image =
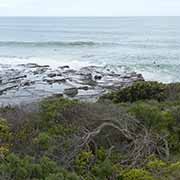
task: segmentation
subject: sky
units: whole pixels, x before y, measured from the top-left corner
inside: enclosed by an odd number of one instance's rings
[[[0,0],[0,16],[180,16],[180,0]]]

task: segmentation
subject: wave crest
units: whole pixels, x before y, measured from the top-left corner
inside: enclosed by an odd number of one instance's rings
[[[61,46],[59,47],[70,46],[98,46],[109,45],[113,45],[113,43],[100,42],[88,41],[75,41],[69,42],[57,41],[53,41],[37,42],[28,42],[12,41],[0,41],[0,46],[24,46],[39,47],[43,47],[54,46],[58,47]]]

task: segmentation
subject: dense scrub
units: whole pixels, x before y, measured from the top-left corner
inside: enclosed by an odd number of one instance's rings
[[[112,93],[102,97],[100,101],[96,103],[86,103],[60,98],[45,99],[41,103],[29,105],[28,107],[12,107],[1,108],[0,113],[0,179],[15,180],[37,179],[44,180],[176,180],[180,179],[180,99],[179,101],[180,88],[180,84],[172,84],[166,85],[155,82],[137,82],[133,86]]]
[[[129,102],[133,102],[141,100],[156,100],[160,102],[168,99],[171,100],[176,100],[180,98],[180,84],[176,83],[177,84],[164,84],[156,82],[150,82],[141,81],[135,83],[131,86],[105,95],[101,97],[101,100],[108,99],[112,100],[114,103]]]

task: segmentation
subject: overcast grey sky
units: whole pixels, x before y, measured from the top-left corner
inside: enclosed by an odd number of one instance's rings
[[[180,16],[180,0],[0,0],[0,16],[146,16],[150,15],[159,16]]]

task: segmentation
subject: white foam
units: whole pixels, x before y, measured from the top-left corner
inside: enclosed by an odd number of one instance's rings
[[[93,63],[86,61],[82,61],[75,59],[70,59],[62,58],[62,57],[57,59],[53,58],[47,58],[33,57],[27,58],[9,57],[1,57],[0,60],[0,64],[5,64],[13,66],[13,65],[15,66],[19,64],[35,63],[41,65],[48,65],[52,68],[54,69],[60,66],[64,66],[67,65],[74,69],[78,69],[85,66],[95,65],[95,63]]]
[[[55,69],[60,66],[64,66],[66,65],[70,66],[70,68],[77,70],[83,67],[88,66],[93,66],[91,65],[98,66],[108,66],[106,62],[102,62],[96,61],[97,62],[85,61],[79,60],[79,59],[75,57],[62,56],[57,58],[51,57],[53,58],[35,57],[7,57],[1,57],[0,60],[0,64],[6,65],[10,65],[12,67],[17,65],[20,64],[35,63],[41,65],[48,65],[53,69]],[[158,81],[165,83],[177,82],[180,81],[180,78],[179,78],[177,70],[169,68],[169,66],[165,67],[157,68],[156,66],[148,65],[142,65],[144,64],[138,65],[130,65],[126,64],[124,67],[123,65],[119,66],[115,64],[113,65],[109,64],[109,68],[117,73],[130,72],[134,71],[138,73],[141,73],[145,79],[145,80]],[[0,65],[0,71],[4,69]]]

